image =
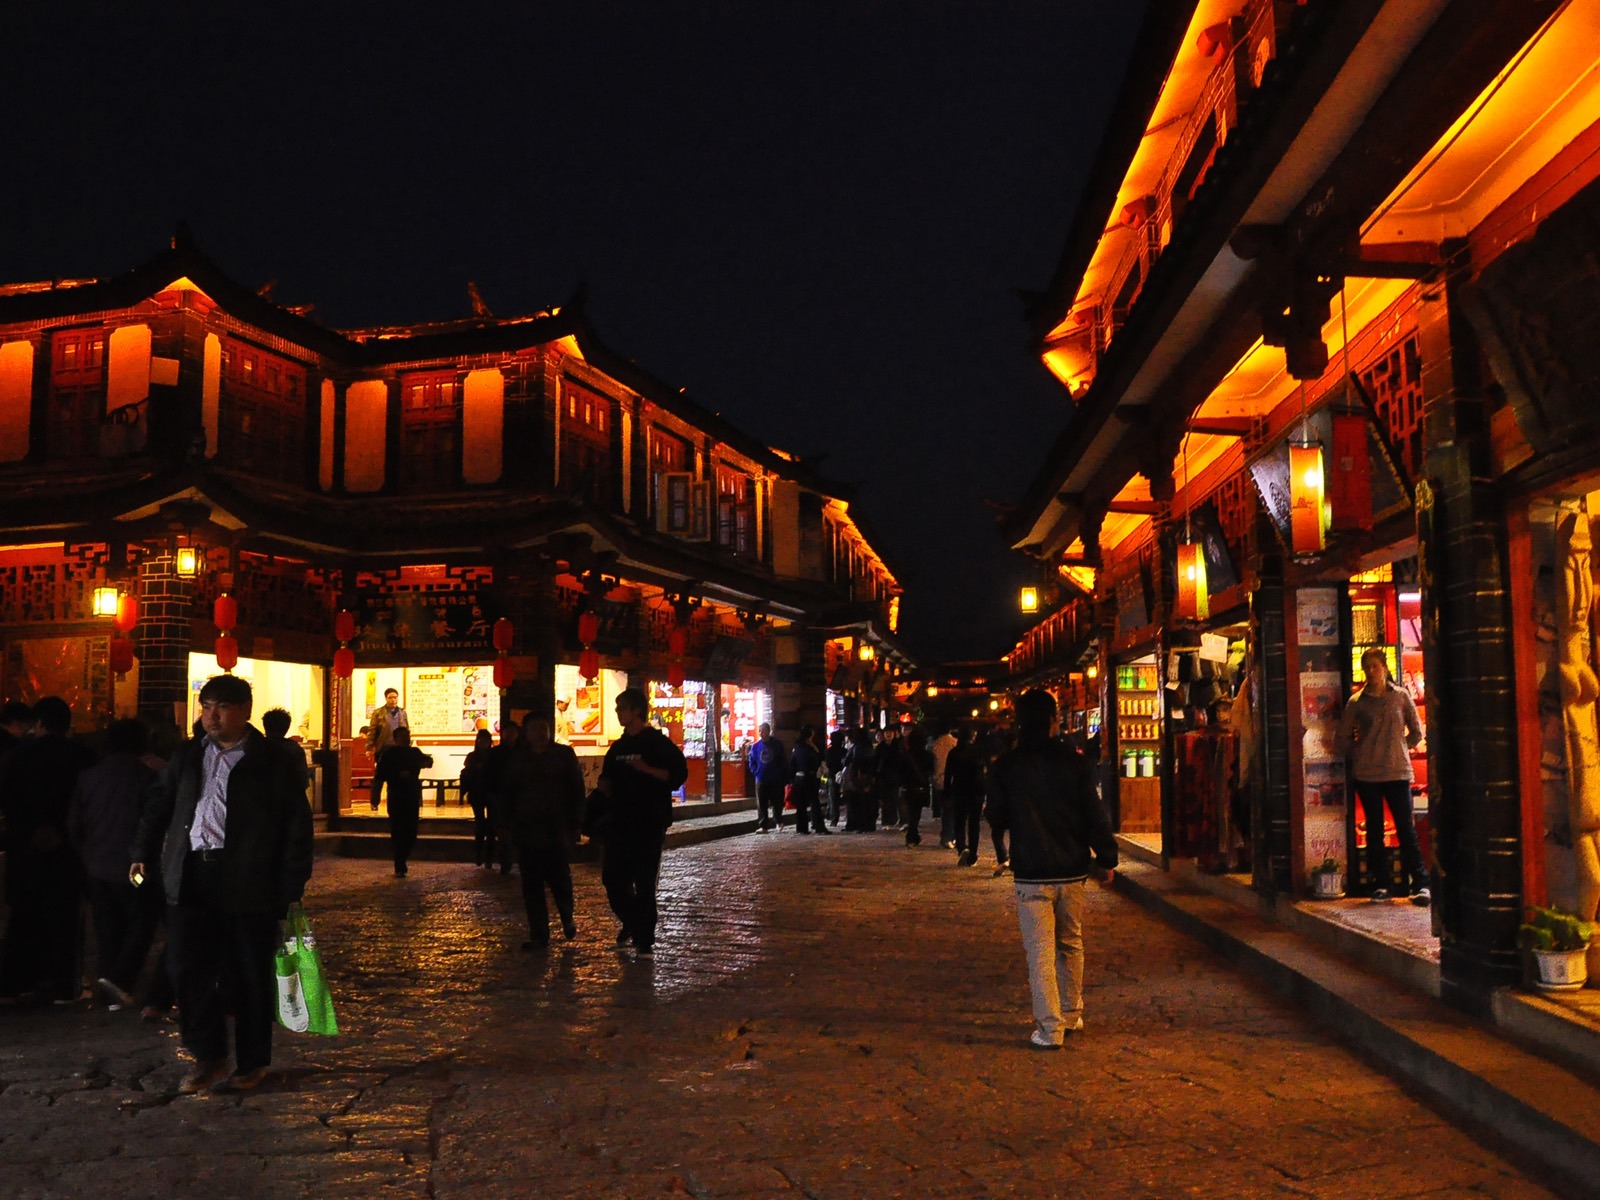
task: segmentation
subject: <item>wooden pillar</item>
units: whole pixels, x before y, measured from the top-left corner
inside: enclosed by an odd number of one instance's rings
[[[1289,708],[1294,699],[1289,693],[1286,606],[1289,600],[1283,581],[1283,557],[1267,515],[1259,513],[1257,543],[1263,550],[1257,565],[1258,585],[1250,597],[1255,646],[1253,702],[1258,733],[1258,748],[1250,793],[1253,887],[1265,896],[1292,890],[1292,845]]]

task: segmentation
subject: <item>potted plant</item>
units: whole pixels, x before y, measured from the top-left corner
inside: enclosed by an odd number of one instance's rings
[[[1570,991],[1582,988],[1587,980],[1586,953],[1595,931],[1595,924],[1558,908],[1533,906],[1529,908],[1527,921],[1519,927],[1518,945],[1532,953],[1539,973],[1535,983],[1539,989],[1552,991]]]
[[[1320,864],[1312,868],[1309,873],[1312,897],[1318,899],[1338,899],[1344,897],[1343,874],[1340,865],[1333,857],[1329,856]]]

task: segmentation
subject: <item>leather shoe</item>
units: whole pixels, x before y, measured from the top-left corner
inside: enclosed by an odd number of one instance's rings
[[[193,1094],[212,1089],[230,1076],[226,1059],[200,1060],[180,1082],[178,1089],[180,1094]]]

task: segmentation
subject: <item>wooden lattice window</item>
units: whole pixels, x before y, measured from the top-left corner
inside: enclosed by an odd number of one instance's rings
[[[1423,386],[1419,334],[1412,331],[1390,347],[1387,351],[1360,372],[1361,381],[1369,396],[1373,398],[1375,409],[1410,478],[1417,479],[1422,459]]]
[[[407,374],[402,378],[400,456],[401,485],[408,490],[432,491],[453,489],[460,481],[461,386],[454,371]]]
[[[304,474],[305,372],[301,366],[253,346],[234,341],[223,342],[223,383],[225,395],[219,411],[218,460],[228,466],[275,479],[296,481]]]
[[[750,476],[728,467],[720,466],[716,470],[717,486],[717,509],[716,542],[736,555],[749,555],[754,553],[754,481]]]
[[[46,439],[47,453],[52,459],[80,459],[96,457],[99,450],[99,427],[105,404],[106,386],[105,356],[106,334],[104,329],[62,330],[51,336],[51,380]]]
[[[1240,570],[1249,562],[1252,531],[1257,509],[1257,493],[1247,472],[1238,472],[1227,479],[1218,487],[1213,497],[1221,527],[1236,570]]]
[[[617,501],[613,446],[615,419],[615,402],[597,392],[568,380],[564,385],[564,408],[562,430],[562,479],[567,487],[580,492],[599,508],[612,508]]]

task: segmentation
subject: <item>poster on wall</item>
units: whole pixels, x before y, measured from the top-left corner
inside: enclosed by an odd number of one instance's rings
[[[1332,588],[1300,588],[1297,593],[1297,639],[1300,645],[1331,645],[1339,642],[1339,590]]]
[[[1296,595],[1296,624],[1298,640],[1298,702],[1302,731],[1302,810],[1304,814],[1305,865],[1316,866],[1330,859],[1343,864],[1346,852],[1346,811],[1348,804],[1345,764],[1337,746],[1337,732],[1343,705],[1343,681],[1339,668],[1339,590],[1334,588],[1302,588]]]
[[[627,686],[626,673],[603,669],[592,682],[584,679],[573,664],[558,664],[556,668],[554,736],[558,742],[572,746],[580,755],[603,754],[613,740],[621,736],[621,730],[614,713],[615,696]]]

